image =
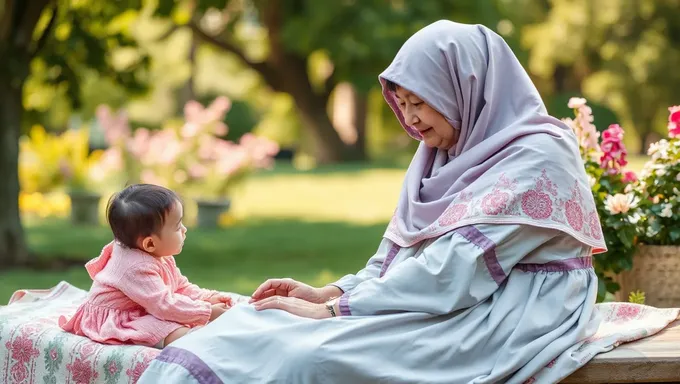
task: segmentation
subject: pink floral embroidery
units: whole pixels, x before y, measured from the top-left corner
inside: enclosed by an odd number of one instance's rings
[[[445,212],[441,215],[438,221],[440,226],[445,227],[454,224],[459,221],[467,214],[468,208],[466,204],[455,204],[448,207]]]
[[[508,193],[495,190],[493,192],[488,194],[483,198],[482,203],[482,209],[486,215],[499,215],[506,209],[508,204],[510,200],[510,196]]]
[[[567,220],[570,226],[576,230],[581,231],[583,227],[583,212],[579,202],[583,201],[581,194],[578,188],[578,184],[575,183],[572,193],[571,199],[565,203],[565,207]]]
[[[552,214],[552,202],[549,196],[545,193],[534,190],[530,190],[522,194],[522,208],[525,213],[533,219],[540,220],[549,218]]]
[[[535,189],[529,190],[522,194],[522,209],[527,215],[533,219],[538,220],[546,219],[552,216],[553,209],[553,203],[548,193],[556,197],[558,193],[557,192],[556,185],[548,178],[545,168],[537,180]]]
[[[515,190],[518,184],[518,180],[510,180],[503,172],[499,178],[499,182],[495,185],[499,188],[502,188],[510,190]]]
[[[5,345],[7,349],[11,351],[12,358],[22,365],[28,362],[34,358],[39,356],[39,350],[33,346],[33,343],[27,335],[23,334],[12,341],[8,341]]]
[[[602,238],[602,231],[601,229],[599,217],[596,211],[594,211],[589,214],[588,218],[588,222],[591,232],[592,237],[598,240]]]
[[[536,382],[536,379],[534,377],[530,377],[530,378],[523,382],[523,384],[532,384]]]
[[[118,372],[119,368],[116,362],[117,361],[111,361],[105,369],[108,371],[111,376],[113,376]]]
[[[143,362],[140,362],[136,363],[133,369],[127,369],[126,372],[127,376],[130,377],[130,378],[133,383],[137,383],[137,382],[146,368],[146,367]]]
[[[640,312],[641,307],[628,304],[620,304],[616,312],[616,316],[619,321],[632,319],[638,316]]]
[[[154,351],[145,351],[143,356],[142,361],[135,363],[134,367],[126,370],[126,374],[130,379],[132,383],[137,383],[137,382],[150,363],[161,351],[156,350]]]
[[[59,356],[57,351],[56,348],[52,348],[49,353],[51,360],[56,361],[58,357]]]
[[[12,382],[19,383],[24,383],[28,377],[28,371],[27,367],[23,364],[22,363],[18,363],[14,365],[11,367],[10,372],[12,378]]]
[[[553,359],[553,360],[549,362],[546,366],[546,368],[552,368],[555,364],[557,359]]]
[[[84,360],[90,356],[94,353],[97,348],[97,344],[93,343],[87,343],[82,346],[80,350],[81,356]]]
[[[98,377],[98,374],[92,366],[90,362],[85,361],[84,359],[79,357],[72,363],[67,365],[67,370],[71,373],[72,377],[76,384],[89,384]]]

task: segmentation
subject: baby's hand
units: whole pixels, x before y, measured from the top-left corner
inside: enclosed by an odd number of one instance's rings
[[[226,304],[222,303],[218,304],[213,304],[211,308],[211,312],[210,321],[211,322],[218,318],[221,315],[229,308]]]
[[[229,308],[233,306],[233,302],[231,297],[229,295],[222,293],[217,293],[210,297],[209,302],[212,304],[225,304],[227,308]]]

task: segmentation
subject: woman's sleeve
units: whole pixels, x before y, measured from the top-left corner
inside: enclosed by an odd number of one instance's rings
[[[339,305],[341,316],[355,315],[360,316],[404,312],[421,312],[435,314],[446,314],[476,305],[493,294],[503,282],[513,267],[529,253],[560,234],[558,230],[545,229],[523,225],[490,225],[484,224],[463,227],[443,235],[427,247],[416,257],[409,258],[394,266],[382,277],[362,281],[350,291],[346,291],[340,298]]]
[[[368,261],[365,267],[355,274],[349,274],[344,276],[334,283],[328,284],[338,287],[345,293],[350,291],[360,283],[366,280],[379,277],[384,261],[390,254],[398,252],[399,248],[398,246],[389,240],[383,239],[379,246],[377,252]]]

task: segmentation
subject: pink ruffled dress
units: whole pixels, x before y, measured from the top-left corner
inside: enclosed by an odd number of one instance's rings
[[[181,273],[172,256],[157,258],[142,251],[128,248],[112,241],[102,251],[100,256],[88,262],[85,266],[93,282],[87,299],[70,319],[60,318],[60,326],[66,331],[105,344],[132,344],[150,346],[157,346],[172,332],[182,326],[193,328],[207,324],[210,318],[212,303],[229,302],[229,295],[215,291],[202,289],[191,283]]]

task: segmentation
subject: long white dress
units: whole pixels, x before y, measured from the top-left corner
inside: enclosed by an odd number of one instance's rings
[[[491,383],[556,382],[569,375],[605,346],[589,345],[592,351],[584,351],[583,342],[597,331],[599,320],[595,306],[597,279],[592,267],[591,248],[560,231],[523,225],[475,225],[461,228],[409,248],[400,248],[385,239],[365,268],[356,274],[346,276],[334,283],[345,291],[341,301],[342,317],[320,320],[301,318],[279,310],[256,311],[248,304],[237,305],[214,322],[168,346],[150,366],[139,383]]]

